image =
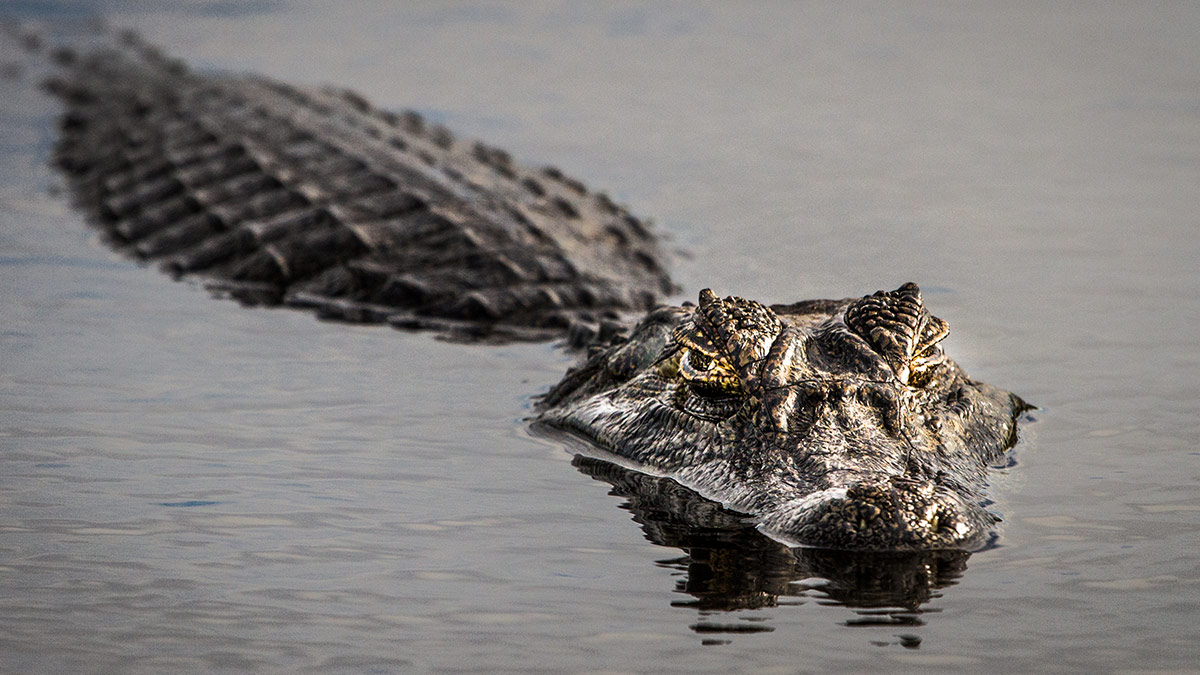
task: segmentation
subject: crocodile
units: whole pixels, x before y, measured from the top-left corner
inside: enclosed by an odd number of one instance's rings
[[[772,305],[700,290],[698,302],[664,306],[663,298],[675,292],[658,234],[616,201],[551,167],[529,168],[487,144],[462,140],[415,112],[389,113],[348,90],[301,88],[261,76],[196,72],[129,31],[82,50],[50,49],[57,71],[44,86],[64,103],[53,160],[65,175],[73,200],[113,248],[177,276],[193,278],[243,302],[309,308],[325,318],[433,330],[449,338],[486,341],[562,339],[580,360],[536,405],[533,428],[563,437],[587,454],[684,487],[786,546],[859,551],[974,551],[991,540],[997,518],[986,509],[987,468],[1016,442],[1017,420],[1026,404],[1015,395],[972,379],[938,346],[949,326],[926,309],[919,287],[911,283],[857,298]]]

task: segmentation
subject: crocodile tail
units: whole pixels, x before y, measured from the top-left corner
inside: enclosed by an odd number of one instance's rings
[[[196,73],[129,33],[82,53],[60,52],[59,72],[46,87],[65,103],[54,160],[66,175],[74,200],[113,247],[137,259],[154,262],[172,274],[200,277],[209,285],[243,301],[312,308],[328,318],[440,330],[463,337],[546,338],[654,306],[672,288],[657,238],[646,224],[609,199],[552,168],[536,169],[517,164],[504,152],[480,143],[464,142],[412,112],[398,114],[377,109],[356,93],[334,89],[303,89],[262,77]]]

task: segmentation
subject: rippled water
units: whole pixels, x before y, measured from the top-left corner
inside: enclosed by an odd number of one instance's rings
[[[3,40],[0,121],[0,670],[8,672],[811,671],[1193,672],[1200,660],[1200,495],[1200,340],[1200,10],[1194,3],[1026,6],[556,3],[361,4],[339,11],[318,3],[19,2],[2,10],[48,23],[98,7],[198,67],[251,70],[302,83],[334,82],[361,91],[382,107],[414,107],[466,134],[488,139],[527,161],[552,162],[650,215],[682,251],[673,271],[689,297],[702,287],[773,301],[857,295],[915,279],[954,332],[947,350],[974,375],[1019,393],[1040,406],[1015,452],[1016,466],[998,471],[991,491],[1005,520],[999,546],[964,559],[920,561],[922,597],[872,601],[839,585],[839,574],[872,575],[872,561],[805,560],[751,538],[678,544],[672,524],[646,516],[635,476],[611,476],[524,428],[532,397],[557,380],[570,361],[551,345],[465,346],[392,330],[321,323],[301,312],[244,309],[113,256],[69,209],[47,164],[56,107],[31,87],[38,71]]]

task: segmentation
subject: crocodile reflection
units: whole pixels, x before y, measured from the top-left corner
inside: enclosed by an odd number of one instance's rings
[[[696,609],[703,613],[765,608],[800,603],[802,597],[861,610],[848,624],[921,625],[921,607],[940,595],[940,589],[953,585],[965,570],[970,552],[958,550],[894,552],[862,552],[791,548],[758,532],[747,517],[724,508],[669,478],[648,475],[591,457],[576,455],[572,464],[583,473],[613,486],[610,494],[626,499],[621,508],[629,510],[649,541],[661,546],[682,549],[686,555],[658,561],[658,565],[683,572],[674,590],[691,598],[674,601],[672,606]],[[772,630],[769,626],[740,625],[723,627],[739,632]],[[721,628],[706,624],[693,626],[698,632],[720,632]]]

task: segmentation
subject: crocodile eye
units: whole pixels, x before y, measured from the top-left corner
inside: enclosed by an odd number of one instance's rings
[[[724,361],[715,359],[694,349],[684,349],[679,362],[679,375],[695,392],[707,396],[729,396],[744,393],[741,381],[734,369]]]
[[[686,350],[681,359],[681,370],[696,375],[713,370],[714,362],[712,358],[697,351],[691,350]]]
[[[659,368],[664,377],[685,383],[687,387],[680,390],[684,395],[697,394],[696,398],[708,398],[710,404],[717,399],[733,399],[747,394],[747,385],[742,379],[743,370],[765,358],[783,324],[772,310],[758,303],[735,297],[719,298],[707,288],[699,293],[699,302],[692,315],[675,326],[672,333],[677,351]]]

